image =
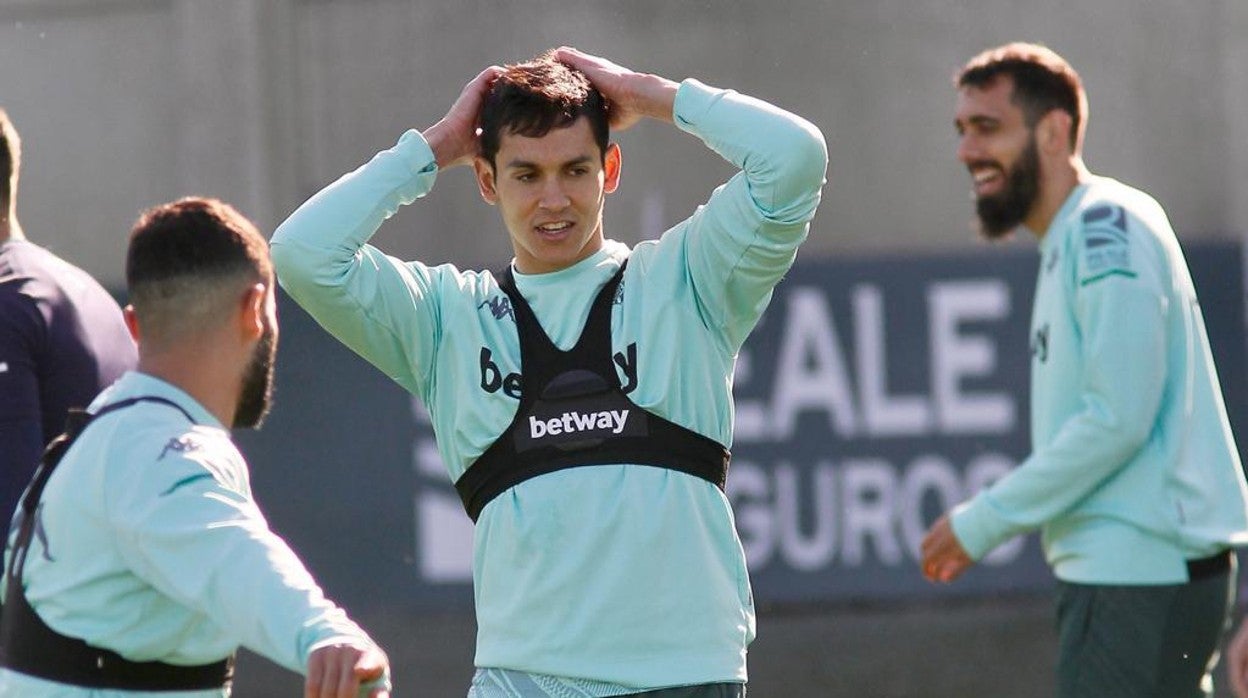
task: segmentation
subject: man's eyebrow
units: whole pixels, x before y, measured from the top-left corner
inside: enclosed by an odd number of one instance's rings
[[[526,160],[517,159],[513,159],[504,164],[504,167],[508,169],[539,169],[537,163]],[[568,167],[587,163],[592,161],[593,157],[589,155],[583,155],[561,164],[561,167]]]
[[[988,115],[977,114],[969,117],[964,120],[956,120],[955,125],[963,123],[970,125],[984,126],[999,123],[1000,119],[996,117]]]

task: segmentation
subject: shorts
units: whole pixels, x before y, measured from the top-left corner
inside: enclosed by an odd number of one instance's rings
[[[591,696],[610,696],[614,698],[746,698],[745,683],[716,683],[673,687],[634,693],[625,687],[581,679],[573,679],[533,674],[497,668],[487,669],[477,668],[467,698],[587,698]]]
[[[1235,566],[1232,552],[1189,563],[1189,583],[1166,585],[1090,585],[1059,582],[1057,605],[1059,648],[1057,673],[1059,698],[1211,698],[1213,694],[1212,671],[1218,660],[1218,643],[1229,624],[1235,596]]]

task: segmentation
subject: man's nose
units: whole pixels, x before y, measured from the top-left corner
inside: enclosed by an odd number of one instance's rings
[[[570,203],[570,198],[566,193],[561,183],[558,178],[551,178],[544,184],[539,202],[540,207],[547,210],[560,210],[567,207]]]
[[[959,137],[956,153],[957,159],[964,164],[969,164],[974,161],[982,159],[982,148],[977,139],[969,135],[963,135]]]

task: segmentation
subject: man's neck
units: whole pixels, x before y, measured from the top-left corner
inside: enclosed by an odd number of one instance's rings
[[[0,243],[6,242],[10,240],[26,240],[25,236],[21,226],[14,213],[10,211],[7,215],[0,216]]]
[[[140,354],[137,370],[163,380],[181,389],[197,401],[228,429],[232,425],[238,401],[239,377],[227,375],[223,364],[212,361],[213,352],[195,352],[191,354],[174,350],[159,352],[143,352],[144,347],[140,343]]]
[[[1092,175],[1079,156],[1071,156],[1042,180],[1036,200],[1022,224],[1039,240],[1043,240],[1055,217],[1076,187],[1089,181]]]

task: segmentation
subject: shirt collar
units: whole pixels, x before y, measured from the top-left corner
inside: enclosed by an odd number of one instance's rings
[[[185,391],[171,383],[151,375],[135,371],[127,371],[123,376],[98,396],[90,405],[89,411],[94,412],[105,405],[129,398],[143,396],[152,396],[168,399],[184,409],[193,419],[196,424],[225,429],[223,425],[200,403]]]

